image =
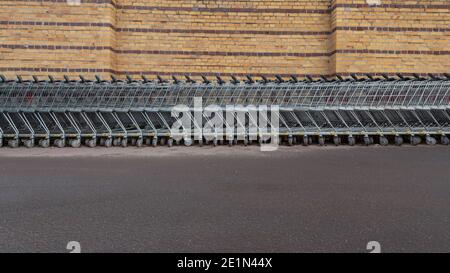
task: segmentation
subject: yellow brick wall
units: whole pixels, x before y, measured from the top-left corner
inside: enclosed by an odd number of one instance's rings
[[[92,77],[95,73],[108,78],[110,74],[125,75],[153,74],[226,75],[262,74],[272,76],[276,74],[286,75],[328,75],[358,73],[450,73],[450,1],[430,0],[380,0],[380,5],[369,6],[366,0],[211,0],[207,1],[193,0],[82,0],[80,5],[69,5],[63,0],[0,0],[2,5],[0,12],[0,73],[10,77],[19,74],[25,76],[35,75],[44,76],[50,74],[59,77],[65,74],[73,76],[83,74]]]
[[[380,0],[380,5],[368,6],[365,0],[335,0],[332,5],[337,6],[333,12],[333,28],[337,28],[334,41],[336,53],[335,60],[335,73],[342,73],[424,73],[448,73],[450,69],[450,22],[449,1],[427,0],[404,1],[396,0]],[[357,49],[357,53],[350,52]],[[364,53],[365,50],[370,52]]]

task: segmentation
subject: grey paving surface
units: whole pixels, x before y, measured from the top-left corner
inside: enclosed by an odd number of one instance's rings
[[[255,148],[232,148],[226,151],[192,147],[181,155],[164,156],[164,148],[147,151],[159,155],[141,156],[118,155],[59,157],[41,155],[31,157],[23,156],[13,157],[0,155],[0,252],[64,252],[68,241],[80,241],[83,252],[238,252],[301,252],[310,251],[365,252],[366,242],[374,240],[381,242],[382,251],[406,252],[425,251],[450,251],[450,147],[414,147],[296,148],[269,153],[255,152]],[[204,149],[191,154],[192,149]]]

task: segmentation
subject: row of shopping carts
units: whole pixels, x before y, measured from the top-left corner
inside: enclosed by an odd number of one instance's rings
[[[159,77],[153,80],[143,77],[138,80],[128,76],[123,81],[113,77],[108,82],[97,76],[93,81],[80,76],[77,80],[65,76],[63,80],[56,80],[51,77],[45,80],[35,77],[31,80],[23,80],[20,76],[13,80],[0,76],[0,144],[11,147],[26,146],[57,147],[86,145],[90,147],[101,146],[124,146],[190,145],[194,144],[205,145],[266,143],[276,138],[280,143],[288,145],[332,144],[365,145],[376,143],[381,145],[410,143],[416,145],[422,142],[430,145],[439,144],[448,145],[450,132],[450,76],[403,76],[363,77],[354,75],[348,78],[337,77],[332,79],[324,77],[314,79],[310,77],[300,80],[293,76],[289,78],[276,77],[272,79],[248,76],[244,79],[233,77],[227,81],[220,77],[194,80],[187,75],[183,81],[173,76],[170,80]]]

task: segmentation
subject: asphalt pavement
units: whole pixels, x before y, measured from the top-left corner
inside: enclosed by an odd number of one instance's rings
[[[81,148],[74,154],[74,149],[0,149],[0,252],[68,252],[65,247],[70,240],[80,242],[82,252],[367,252],[366,246],[369,241],[379,241],[382,252],[450,252],[450,148],[442,146],[394,147],[375,147],[286,147],[274,152],[261,152],[255,147],[236,147],[142,148],[138,153],[136,148],[109,150],[105,153],[106,148]]]

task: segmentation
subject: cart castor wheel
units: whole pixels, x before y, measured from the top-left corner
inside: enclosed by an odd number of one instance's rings
[[[128,139],[127,138],[123,138],[121,142],[121,146],[125,148],[126,147],[128,146]]]
[[[401,146],[402,145],[404,141],[403,142],[403,137],[401,136],[396,136],[395,139],[395,143],[397,146]]]
[[[38,143],[40,147],[44,148],[48,148],[50,144],[50,140],[48,139],[40,139]]]
[[[137,146],[135,147],[142,147],[143,146],[143,142],[144,142],[142,138],[138,138],[136,141],[135,145]]]
[[[74,139],[70,141],[70,143],[71,147],[75,148],[79,148],[81,145],[81,140],[79,139]]]
[[[303,139],[303,146],[308,146],[310,144],[309,139],[309,137],[308,136],[304,136]]]
[[[341,143],[341,138],[338,136],[334,136],[333,139],[333,143],[336,145],[334,146],[339,146]]]
[[[57,139],[54,141],[54,145],[59,148],[63,148],[65,145],[65,139]],[[45,144],[43,143],[42,142],[41,146],[44,147],[43,145]]]
[[[95,147],[96,145],[96,139],[89,139],[87,142],[87,146],[91,148]]]
[[[24,140],[24,146],[28,148],[30,148],[34,147],[34,139],[26,139],[28,140]]]
[[[119,146],[121,142],[121,139],[119,138],[114,138],[112,143],[114,147],[115,146]]]
[[[193,141],[192,140],[191,138],[184,138],[184,145],[187,146],[191,146]]]
[[[416,136],[412,136],[411,135],[410,140],[411,145],[415,146],[421,143],[421,138]]]
[[[430,136],[427,136],[425,140],[426,144],[429,145],[435,145],[437,142],[435,138]]]
[[[105,138],[104,146],[107,148],[111,147],[112,145],[113,140],[110,138],[106,139]]]
[[[325,144],[325,138],[322,136],[321,135],[318,139],[318,143],[320,146],[324,146]]]
[[[355,142],[355,138],[353,136],[349,136],[348,139],[348,145],[350,146],[354,146],[356,141]]]
[[[379,140],[379,144],[382,146],[387,146],[389,143],[388,139],[384,136],[380,136]]]

